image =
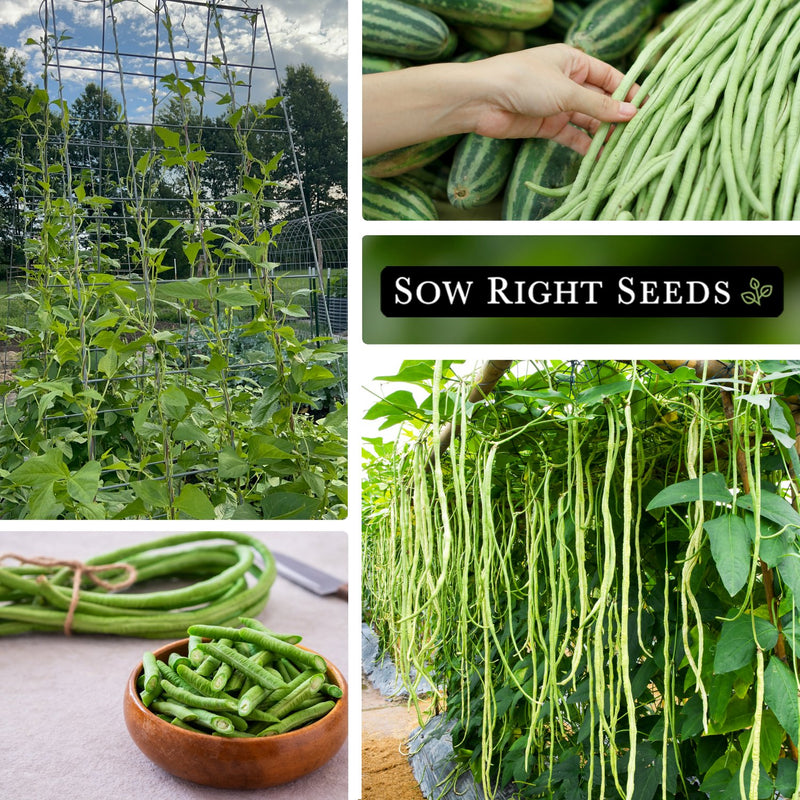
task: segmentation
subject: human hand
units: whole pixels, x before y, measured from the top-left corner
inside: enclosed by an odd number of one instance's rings
[[[608,64],[564,44],[554,44],[497,56],[470,64],[478,89],[473,100],[475,133],[495,138],[549,138],[583,154],[589,149],[591,138],[603,122],[627,122],[638,111],[630,101],[639,89],[638,84],[632,87],[623,103],[610,97],[624,78],[623,74]]]

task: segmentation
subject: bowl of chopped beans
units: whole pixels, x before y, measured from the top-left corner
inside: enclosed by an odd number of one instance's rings
[[[165,771],[194,783],[220,788],[243,789],[265,788],[293,781],[322,767],[340,750],[347,737],[347,684],[341,672],[319,654],[296,643],[297,637],[282,636],[246,626],[238,629],[218,626],[191,626],[190,637],[144,653],[142,661],[132,670],[126,687],[123,710],[128,731],[141,752]]]

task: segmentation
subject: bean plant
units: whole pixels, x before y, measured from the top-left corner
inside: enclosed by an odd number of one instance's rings
[[[271,174],[282,154],[263,156],[250,148],[254,135],[271,117],[276,100],[258,105],[236,105],[235,78],[221,62],[217,81],[230,89],[219,98],[206,97],[206,81],[189,61],[161,80],[171,120],[143,128],[116,121],[117,160],[126,166],[111,187],[72,163],[73,134],[68,103],[41,88],[16,106],[27,136],[37,143],[34,156],[26,151],[21,170],[22,209],[28,231],[24,288],[13,299],[27,309],[26,323],[6,331],[21,351],[14,373],[0,384],[0,516],[7,518],[342,518],[346,512],[346,391],[339,363],[346,346],[329,339],[300,339],[290,322],[304,313],[297,297],[276,292],[275,264],[268,259],[283,224],[271,215]],[[203,165],[212,157],[189,119],[214,99],[238,151],[236,192],[218,201],[207,197],[202,178]],[[154,214],[153,193],[166,182],[181,196],[171,217]],[[191,271],[188,280],[169,280],[173,268],[164,257],[176,242]],[[229,345],[252,340],[257,365],[238,363]],[[124,205],[124,224],[111,227],[109,210]],[[184,324],[164,325],[161,318],[167,313]],[[337,398],[320,409],[324,391]],[[169,18],[164,24],[171,44]]]
[[[393,432],[391,442],[379,436],[365,441],[364,530],[364,614],[417,702],[415,688],[424,676],[436,690],[434,708],[453,722],[454,777],[469,769],[490,798],[509,785],[517,798],[667,800],[799,798],[797,747],[800,740],[800,642],[796,596],[800,597],[797,428],[800,362],[554,362],[514,364],[487,398],[467,402],[472,380],[456,362],[405,362],[398,374],[383,378],[401,386],[376,402],[366,415]],[[452,441],[439,433],[448,425]]]

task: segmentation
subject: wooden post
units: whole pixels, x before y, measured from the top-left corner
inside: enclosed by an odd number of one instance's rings
[[[510,367],[513,362],[512,360],[492,360],[485,363],[479,378],[472,388],[468,397],[468,402],[475,403],[491,394],[500,379]],[[453,435],[458,433],[458,427],[454,432],[452,423],[448,422],[443,425],[439,435],[439,449],[440,455],[444,453],[450,445]]]

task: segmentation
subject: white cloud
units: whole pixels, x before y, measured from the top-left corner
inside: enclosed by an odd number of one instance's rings
[[[152,89],[152,80],[153,56],[177,61],[183,73],[185,58],[197,63],[199,75],[204,52],[232,64],[271,66],[272,62],[263,25],[266,20],[277,66],[282,77],[289,65],[310,64],[317,74],[327,82],[344,107],[346,102],[347,44],[347,0],[295,0],[281,8],[269,6],[255,15],[256,37],[253,55],[253,25],[240,14],[220,9],[219,16],[224,48],[220,45],[213,20],[209,28],[206,8],[167,0],[172,30],[172,47],[169,43],[162,13],[158,31],[153,11],[155,0],[127,0],[106,7],[105,31],[107,54],[103,63],[106,84],[116,95],[119,83],[114,51],[139,54],[141,58],[122,57],[124,69],[140,75],[125,75],[126,93],[130,86],[129,108],[144,108],[147,101],[141,96]],[[102,66],[97,52],[103,21],[103,3],[60,0],[56,5],[56,26],[71,37],[64,46],[80,50],[61,54],[62,65],[91,67],[93,71],[72,69],[61,73],[68,91],[77,95],[81,84],[100,80],[93,68]],[[28,63],[28,77],[37,83],[41,72],[41,55],[35,47],[16,49],[29,37],[39,40],[42,32],[38,17],[40,0],[0,0],[0,43],[19,51]],[[275,93],[274,72],[255,70],[252,100],[261,100]],[[247,79],[247,67],[236,67],[237,78]],[[162,59],[159,72],[168,71],[168,66]],[[112,15],[117,24],[117,39],[115,43]],[[209,88],[223,93],[223,86]],[[156,55],[156,33],[158,37],[158,51]]]
[[[40,5],[40,0],[0,0],[0,27],[11,26],[15,25],[25,16],[32,13],[37,13]]]

